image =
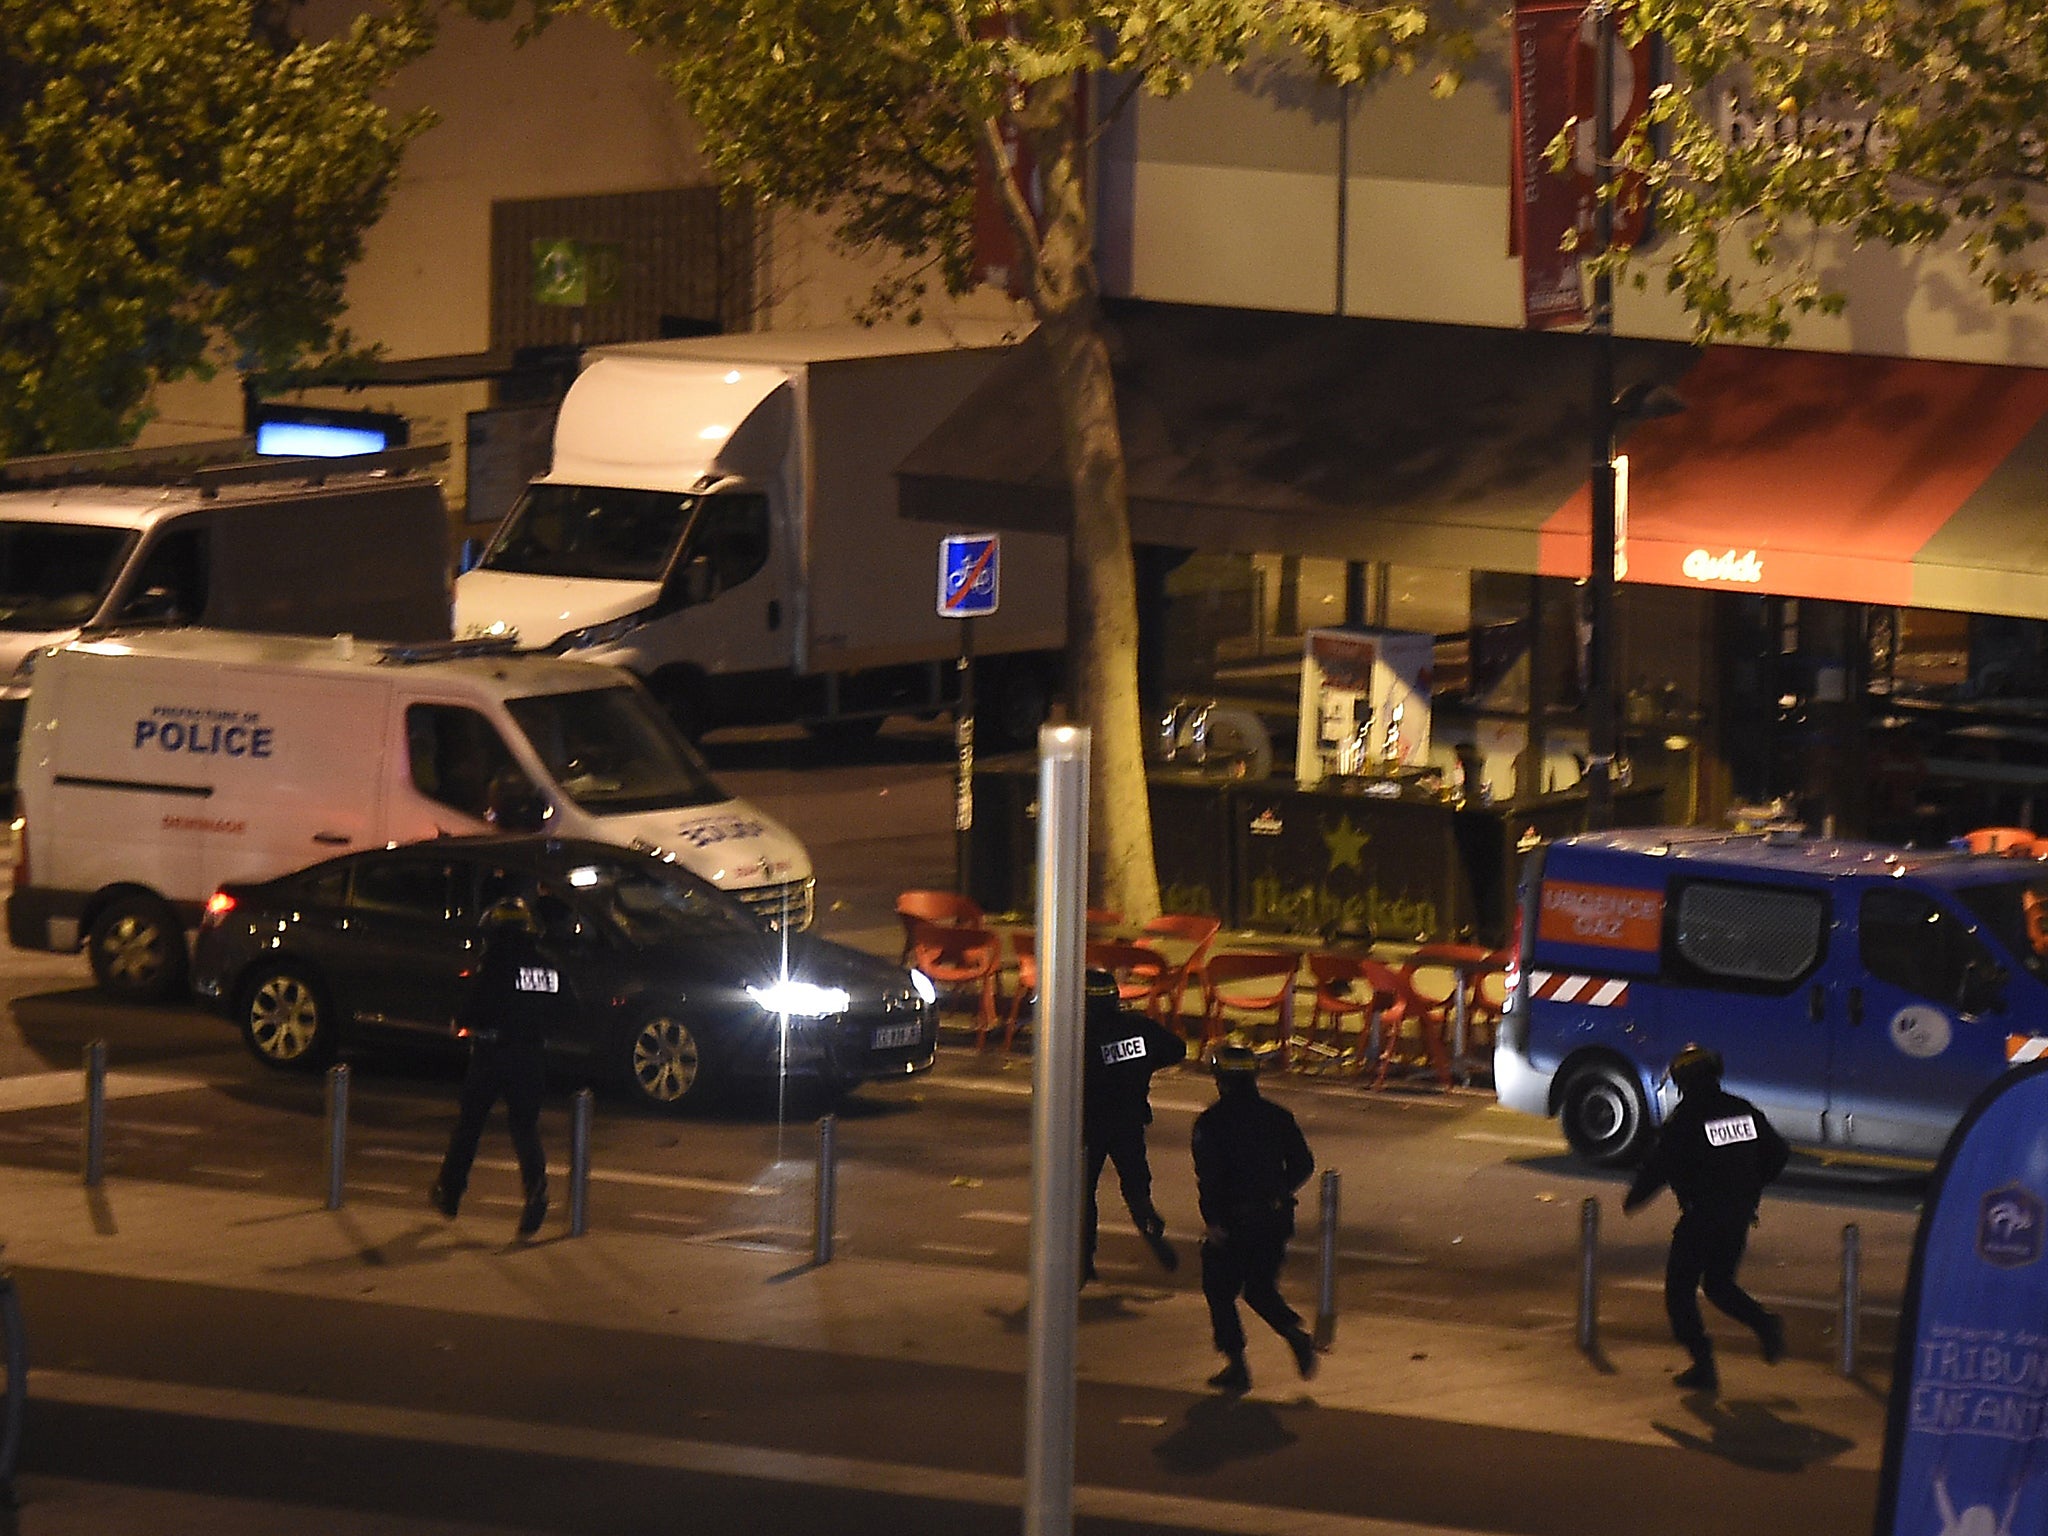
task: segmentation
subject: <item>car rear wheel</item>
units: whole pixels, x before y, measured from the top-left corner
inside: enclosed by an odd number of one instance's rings
[[[277,1069],[311,1071],[323,1066],[335,1054],[336,1020],[323,991],[306,975],[297,969],[278,967],[258,974],[244,990],[239,1015],[244,1042],[260,1062]]]
[[[619,1060],[625,1087],[637,1101],[665,1112],[696,1106],[714,1096],[715,1070],[699,1037],[689,1024],[671,1014],[659,1013],[642,1018],[625,1032]]]
[[[171,996],[184,984],[186,952],[182,925],[167,904],[157,897],[140,892],[119,896],[107,905],[93,923],[88,940],[89,959],[96,982],[110,996],[133,1002],[158,1002]]]
[[[1613,1062],[1597,1062],[1579,1068],[1566,1083],[1560,1110],[1562,1128],[1571,1147],[1581,1158],[1603,1167],[1626,1166],[1640,1159],[1649,1131],[1648,1107],[1635,1077]]]

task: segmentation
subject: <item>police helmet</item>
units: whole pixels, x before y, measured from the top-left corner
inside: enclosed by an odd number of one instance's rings
[[[509,895],[495,900],[483,915],[483,926],[490,931],[513,930],[532,936],[539,935],[540,927],[529,902],[523,896]]]
[[[1109,970],[1091,967],[1086,971],[1084,985],[1085,1014],[1088,1020],[1101,1023],[1115,1023],[1121,1008],[1121,994],[1115,974]]]
[[[1210,1066],[1213,1074],[1220,1079],[1237,1078],[1256,1075],[1260,1069],[1257,1052],[1243,1043],[1227,1042],[1214,1047],[1210,1055]]]
[[[1674,1057],[1668,1069],[1669,1078],[1682,1094],[1697,1089],[1709,1089],[1720,1085],[1724,1069],[1723,1059],[1718,1051],[1694,1043],[1688,1045]]]

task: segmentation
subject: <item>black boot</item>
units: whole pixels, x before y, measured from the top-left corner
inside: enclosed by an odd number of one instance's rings
[[[1250,1389],[1252,1379],[1242,1353],[1229,1355],[1224,1368],[1208,1379],[1208,1385],[1225,1393],[1235,1395],[1244,1393]]]
[[[526,1192],[525,1200],[516,1234],[523,1239],[533,1236],[542,1225],[548,1206],[547,1182],[542,1180]]]
[[[1785,1332],[1782,1317],[1770,1312],[1764,1318],[1757,1331],[1763,1360],[1768,1364],[1776,1364],[1782,1359],[1785,1351]]]
[[[454,1219],[457,1215],[460,1202],[460,1195],[452,1192],[444,1181],[437,1179],[430,1191],[429,1198],[430,1207],[447,1219]]]
[[[1297,1328],[1286,1336],[1286,1341],[1292,1353],[1301,1379],[1308,1380],[1315,1376],[1318,1366],[1318,1360],[1312,1335],[1305,1329]]]
[[[1178,1253],[1164,1234],[1165,1226],[1163,1219],[1155,1215],[1139,1226],[1140,1234],[1163,1269],[1170,1273],[1177,1270],[1179,1262]]]
[[[1714,1392],[1718,1390],[1718,1374],[1710,1346],[1701,1346],[1692,1350],[1693,1362],[1692,1367],[1675,1375],[1674,1384],[1682,1390],[1689,1391]]]

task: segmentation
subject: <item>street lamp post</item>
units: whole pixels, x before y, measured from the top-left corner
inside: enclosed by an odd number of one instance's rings
[[[1593,277],[1589,328],[1593,339],[1593,419],[1590,447],[1591,509],[1587,678],[1587,826],[1594,831],[1612,827],[1614,815],[1613,794],[1617,741],[1613,661],[1614,591],[1617,537],[1615,452],[1616,418],[1612,280],[1603,264]],[[1597,81],[1594,132],[1594,254],[1605,258],[1613,242],[1613,205],[1610,188],[1613,152],[1614,20],[1605,0],[1595,0],[1588,10],[1593,21]]]

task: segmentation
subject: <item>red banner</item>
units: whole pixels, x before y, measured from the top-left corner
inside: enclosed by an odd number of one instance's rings
[[[1511,252],[1522,257],[1525,324],[1536,329],[1582,323],[1588,318],[1580,270],[1580,252],[1591,250],[1594,239],[1594,122],[1597,109],[1597,61],[1593,20],[1583,0],[1517,0],[1515,15]],[[1614,52],[1614,141],[1624,138],[1648,107],[1653,51],[1647,39],[1633,48]],[[1615,245],[1626,247],[1640,239],[1647,217],[1641,192],[1625,185],[1616,206]],[[1562,174],[1551,172],[1543,151],[1572,118],[1577,120],[1575,153]],[[1576,230],[1577,248],[1563,250],[1565,237]]]

